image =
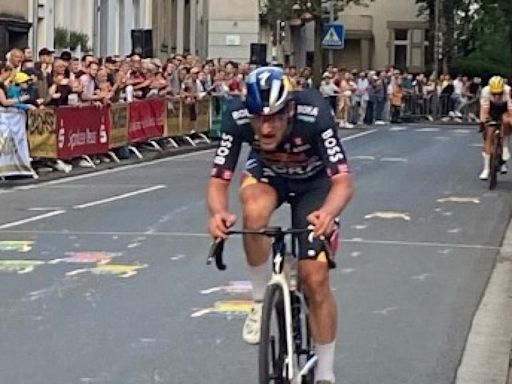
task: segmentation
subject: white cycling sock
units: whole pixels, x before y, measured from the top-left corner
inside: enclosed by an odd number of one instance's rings
[[[318,358],[317,364],[315,368],[315,381],[329,381],[335,383],[334,367],[335,347],[335,340],[328,344],[321,345],[316,343],[315,347],[315,351]]]
[[[265,291],[269,280],[270,275],[267,261],[263,264],[255,267],[249,265],[249,270],[250,278],[252,285],[252,292],[253,300],[258,302],[262,302],[264,298]]]

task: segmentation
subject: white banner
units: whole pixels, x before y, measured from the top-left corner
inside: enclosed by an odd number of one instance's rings
[[[31,167],[29,150],[26,131],[26,121],[27,119],[25,111],[16,110],[12,109],[0,109],[0,177],[24,175],[32,176],[35,173]]]

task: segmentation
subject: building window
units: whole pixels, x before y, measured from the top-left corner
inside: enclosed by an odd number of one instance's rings
[[[406,69],[408,64],[409,46],[409,30],[403,29],[394,29],[394,66],[402,70]]]
[[[395,32],[395,42],[398,41],[408,41],[408,30],[404,29],[396,29]]]

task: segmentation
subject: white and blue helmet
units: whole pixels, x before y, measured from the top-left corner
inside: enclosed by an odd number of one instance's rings
[[[292,88],[288,79],[281,68],[275,67],[262,67],[255,70],[248,75],[247,82],[247,88],[246,105],[248,110],[251,115],[271,115],[275,114],[281,110],[286,106],[289,99]]]

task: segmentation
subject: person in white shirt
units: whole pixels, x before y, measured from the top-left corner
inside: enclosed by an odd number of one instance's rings
[[[369,89],[370,83],[364,72],[360,72],[356,83],[357,85],[357,89],[355,95],[355,102],[358,106],[357,120],[358,125],[364,124],[364,120],[366,113],[367,108],[369,99]]]

